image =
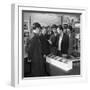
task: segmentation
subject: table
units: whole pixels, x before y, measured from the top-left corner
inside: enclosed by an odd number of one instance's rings
[[[78,59],[67,59],[60,57],[54,56],[53,56],[53,58],[49,56],[46,57],[47,66],[47,70],[50,76],[56,76],[60,75],[58,76],[63,75],[80,75],[80,60]],[[60,62],[60,59],[63,59],[65,62],[66,59],[67,62],[68,63]],[[59,58],[55,60],[56,59],[54,57],[55,57]],[[65,60],[64,60],[64,59],[65,59]]]

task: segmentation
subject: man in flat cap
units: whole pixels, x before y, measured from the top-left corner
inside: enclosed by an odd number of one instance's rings
[[[34,34],[33,38],[32,38],[30,43],[29,54],[28,53],[29,58],[31,61],[31,76],[34,76],[32,77],[37,76],[35,77],[40,76],[44,76],[45,75],[45,71],[44,62],[42,55],[41,45],[39,37],[40,29],[41,29],[41,25],[38,23],[34,23],[32,29],[32,31]]]

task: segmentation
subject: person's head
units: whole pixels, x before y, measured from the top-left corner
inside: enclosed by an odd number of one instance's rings
[[[42,27],[42,34],[45,35],[46,33],[46,28],[44,27]]]
[[[57,33],[60,34],[63,32],[63,28],[60,24],[57,28]]]
[[[72,33],[73,29],[71,25],[69,25],[68,27]]]
[[[51,26],[53,33],[57,33],[57,27],[54,23],[54,25],[52,25],[52,28]]]
[[[68,28],[68,24],[64,24],[63,28],[66,29]]]
[[[46,28],[47,34],[51,34],[52,31],[50,26],[47,26]]]
[[[63,32],[66,33],[68,28],[68,24],[64,24],[64,25],[63,29],[64,28]]]
[[[32,27],[33,33],[39,34],[41,29],[41,25],[40,24],[36,22],[35,24],[34,22]]]

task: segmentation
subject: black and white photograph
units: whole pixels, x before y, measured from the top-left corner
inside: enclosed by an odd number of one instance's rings
[[[22,60],[23,64],[22,66],[23,70],[24,78],[31,77],[42,77],[61,76],[68,76],[75,75],[73,76],[80,75],[81,73],[81,60],[80,56],[81,56],[80,50],[81,42],[80,36],[81,28],[81,17],[80,19],[81,13],[65,12],[57,12],[41,11],[23,10],[22,13],[22,39],[23,59]]]

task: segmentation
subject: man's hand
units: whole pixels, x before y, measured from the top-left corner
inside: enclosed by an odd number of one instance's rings
[[[32,61],[28,59],[28,62],[30,62]]]
[[[48,40],[49,44],[52,44],[51,40]]]
[[[45,58],[46,58],[46,55],[42,56]]]

